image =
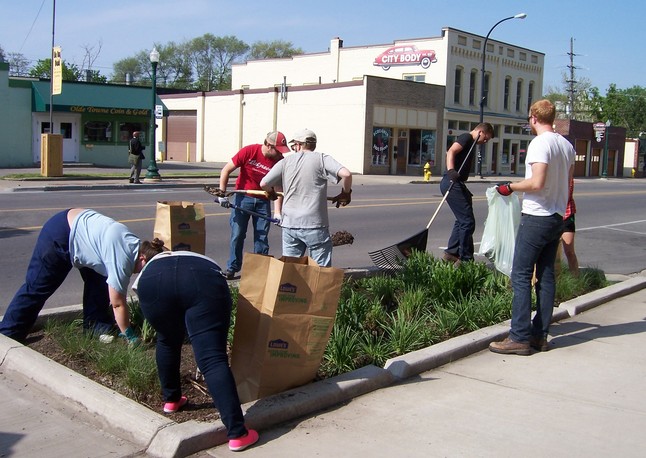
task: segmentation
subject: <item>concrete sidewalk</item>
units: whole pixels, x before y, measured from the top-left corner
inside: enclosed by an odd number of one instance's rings
[[[136,189],[144,187],[165,188],[190,188],[201,187],[205,184],[216,185],[219,181],[219,175],[224,163],[205,162],[199,163],[169,162],[157,163],[162,181],[154,182],[147,182],[144,178],[144,184],[128,184],[129,168],[116,168],[96,167],[90,164],[72,164],[64,166],[64,177],[36,177],[20,179],[2,179],[3,176],[25,174],[40,175],[40,169],[36,167],[9,169],[0,169],[0,192],[45,191],[56,191],[94,189]],[[442,176],[432,176],[428,183],[424,183],[422,176],[387,175],[353,175],[353,185],[402,184],[413,183],[417,184],[440,183]],[[471,177],[469,182],[477,182],[496,183],[502,181],[518,181],[524,177],[513,175],[511,176],[485,176],[481,178],[475,176]],[[230,177],[230,184],[234,181],[236,173]],[[142,169],[142,178],[146,172]],[[117,175],[111,177],[105,175]]]
[[[501,339],[509,330],[506,322],[389,361],[384,368],[369,366],[345,375],[312,384],[245,405],[247,424],[262,431],[260,443],[244,452],[246,456],[280,457],[325,456],[643,456],[642,434],[646,425],[646,398],[642,395],[646,364],[646,273],[568,302],[556,309],[549,352],[525,357],[497,355],[485,350],[490,341]],[[81,376],[6,337],[0,335],[0,391],[7,404],[0,414],[0,455],[25,456],[161,456],[229,456],[224,429],[222,423],[177,423]]]

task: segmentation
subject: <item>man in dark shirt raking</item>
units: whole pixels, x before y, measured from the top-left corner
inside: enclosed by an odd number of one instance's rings
[[[455,263],[473,260],[474,253],[473,234],[475,230],[475,220],[472,201],[472,194],[467,188],[465,183],[468,179],[475,154],[475,145],[484,144],[494,137],[494,131],[492,125],[488,123],[480,123],[469,133],[461,134],[451,146],[446,154],[446,165],[447,169],[440,183],[440,189],[443,195],[448,192],[446,200],[456,219],[443,258],[447,261]]]

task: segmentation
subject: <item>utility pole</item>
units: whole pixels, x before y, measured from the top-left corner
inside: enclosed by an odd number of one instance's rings
[[[566,110],[566,114],[568,119],[575,119],[574,106],[575,99],[577,90],[576,89],[575,69],[574,62],[574,57],[576,54],[574,53],[573,44],[574,40],[571,36],[570,43],[570,51],[568,54],[570,58],[570,64],[568,65],[569,71],[569,79],[565,81],[567,84],[568,102]]]

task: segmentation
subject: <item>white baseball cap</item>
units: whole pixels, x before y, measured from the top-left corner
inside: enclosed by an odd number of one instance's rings
[[[317,138],[316,134],[312,131],[308,129],[303,129],[298,131],[294,134],[293,138],[289,143],[297,142],[301,143],[316,142]]]

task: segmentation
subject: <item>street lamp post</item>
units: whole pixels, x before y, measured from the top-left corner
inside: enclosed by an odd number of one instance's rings
[[[500,24],[505,21],[513,19],[523,19],[528,16],[524,13],[521,13],[502,19],[492,26],[487,34],[484,41],[482,55],[481,77],[480,110],[479,123],[484,123],[484,108],[485,96],[484,92],[485,88],[485,75],[486,53],[487,42],[492,31]],[[482,168],[482,162],[485,145],[483,144],[479,147],[476,168],[476,173],[483,179]]]
[[[156,182],[161,181],[161,179],[156,162],[156,116],[155,112],[156,104],[156,72],[159,59],[159,53],[154,46],[149,56],[152,67],[152,99],[150,125],[150,144],[151,148],[150,155],[150,161],[144,181],[151,181]]]
[[[605,124],[605,130],[604,134],[605,140],[602,162],[602,169],[601,178],[607,178],[608,153],[608,131],[611,124],[611,121],[608,119]]]

